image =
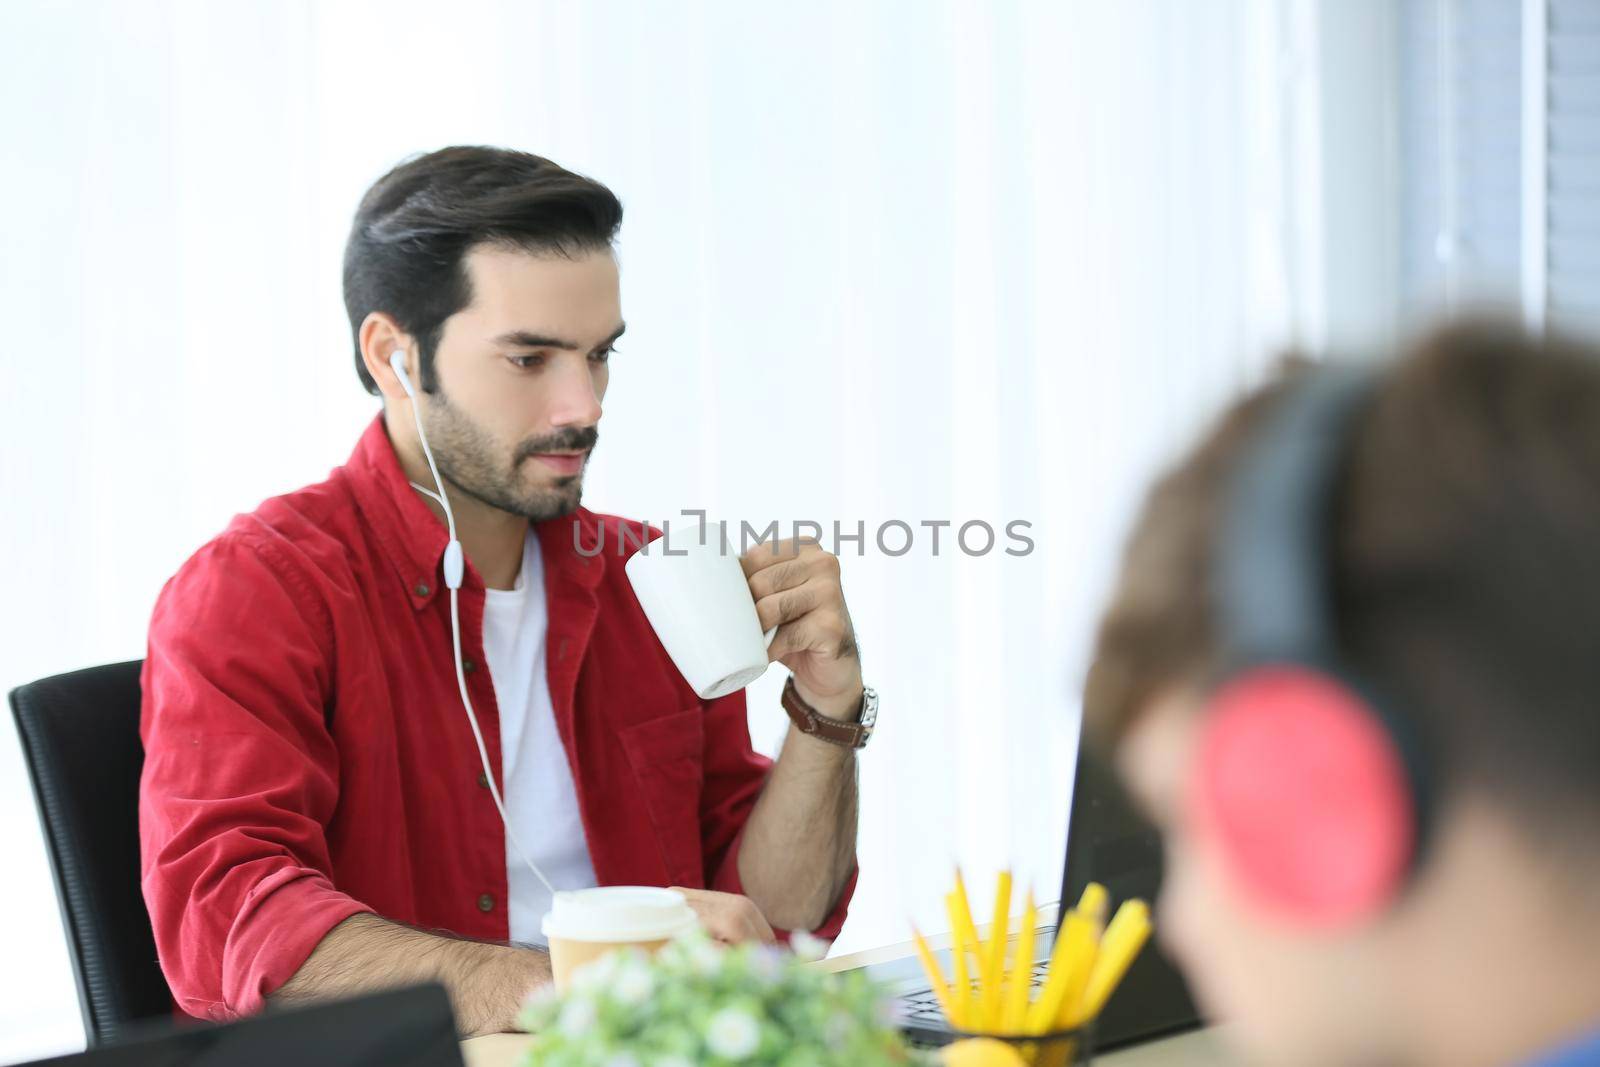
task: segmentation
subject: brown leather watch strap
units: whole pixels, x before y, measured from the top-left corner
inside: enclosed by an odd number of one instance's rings
[[[790,718],[802,732],[828,742],[850,748],[862,748],[873,731],[871,725],[840,720],[821,715],[800,697],[792,673],[784,685],[781,702]]]

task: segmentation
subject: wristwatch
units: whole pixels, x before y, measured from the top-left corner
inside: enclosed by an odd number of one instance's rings
[[[846,721],[822,715],[800,697],[792,673],[784,685],[781,702],[790,718],[802,732],[831,743],[854,749],[863,748],[873,732],[877,715],[878,697],[874,688],[864,686],[858,721]]]

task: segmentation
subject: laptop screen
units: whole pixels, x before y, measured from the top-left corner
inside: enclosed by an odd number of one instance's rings
[[[1114,770],[1090,746],[1080,743],[1070,816],[1060,901],[1063,911],[1077,901],[1089,881],[1105,885],[1113,908],[1129,897],[1140,897],[1154,907],[1161,883],[1163,854],[1161,836],[1125,793]],[[1107,1049],[1198,1025],[1199,1018],[1183,979],[1153,937],[1140,953],[1100,1015],[1096,1025],[1096,1049]]]

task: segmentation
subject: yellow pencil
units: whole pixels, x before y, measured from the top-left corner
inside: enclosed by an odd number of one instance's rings
[[[1007,1034],[1023,1033],[1023,1025],[1031,991],[1033,947],[1037,925],[1037,908],[1030,888],[1027,893],[1024,913],[1012,955],[1011,968],[1006,981],[999,1032]]]
[[[971,977],[975,980],[980,978],[983,966],[983,956],[963,878],[959,867],[957,867],[954,892],[956,896],[962,928],[967,938],[967,944],[972,953]]]
[[[999,1023],[1007,939],[1011,886],[1011,873],[1006,869],[998,875],[990,937],[985,944],[985,969],[982,977],[980,1025],[986,1030],[992,1030]]]
[[[922,934],[913,926],[913,935],[919,957],[928,977],[933,991],[948,1020],[954,1020],[950,991],[945,982],[942,971]]]
[[[1148,938],[1151,930],[1148,907],[1142,900],[1133,899],[1123,903],[1108,926],[1098,955],[1069,1026],[1096,1017]]]
[[[1104,947],[1098,924],[1090,920],[1085,920],[1089,925],[1089,937],[1079,956],[1074,959],[1064,994],[1050,1029],[1055,1030],[1072,1029],[1081,1024],[1086,1017],[1080,1012],[1084,992]]]
[[[1051,955],[1045,986],[1038,999],[1029,1007],[1025,1021],[1025,1030],[1030,1033],[1042,1033],[1053,1028],[1056,1020],[1062,1013],[1062,1006],[1080,970],[1086,980],[1088,968],[1085,962],[1092,949],[1095,924],[1072,909],[1062,920]]]
[[[1085,887],[1077,906],[1077,912],[1095,924],[1097,939],[1102,933],[1106,923],[1108,904],[1108,893],[1104,886],[1096,882],[1090,882]]]
[[[967,951],[971,953],[970,983],[964,990],[965,1017],[970,1028],[980,1026],[980,996],[976,986],[980,985],[985,959],[978,936],[961,872],[957,866],[955,891],[958,905],[958,919]]]
[[[970,1028],[971,982],[967,966],[968,928],[971,922],[963,923],[963,911],[956,891],[946,894],[945,900],[952,931],[953,965],[953,987],[949,1005],[946,1009],[948,1018],[953,1025],[965,1029]]]

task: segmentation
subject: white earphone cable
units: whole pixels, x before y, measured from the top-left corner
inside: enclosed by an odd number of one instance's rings
[[[482,734],[467,692],[461,657],[458,600],[458,590],[452,587],[449,591],[451,607],[452,641],[458,686],[485,773],[485,779],[502,820],[506,834],[517,854],[553,896],[555,889],[539,867],[531,860],[515,835],[491,768]]]
[[[553,896],[555,889],[543,872],[529,857],[516,837],[493,772],[481,730],[473,709],[466,685],[461,646],[458,599],[459,574],[452,583],[447,558],[446,583],[449,590],[453,657],[458,688],[469,722],[492,798],[501,818],[507,837],[516,853]],[[434,493],[415,483],[410,483],[414,488],[439,502],[445,514],[451,546],[458,546],[452,509],[444,493],[442,482],[424,432],[417,401],[403,363],[403,349],[397,349],[390,359],[403,388],[412,402],[414,418],[420,442],[438,493]]]
[[[441,504],[442,507],[448,507],[445,499],[437,493],[432,491],[413,481],[409,483],[414,489]]]

